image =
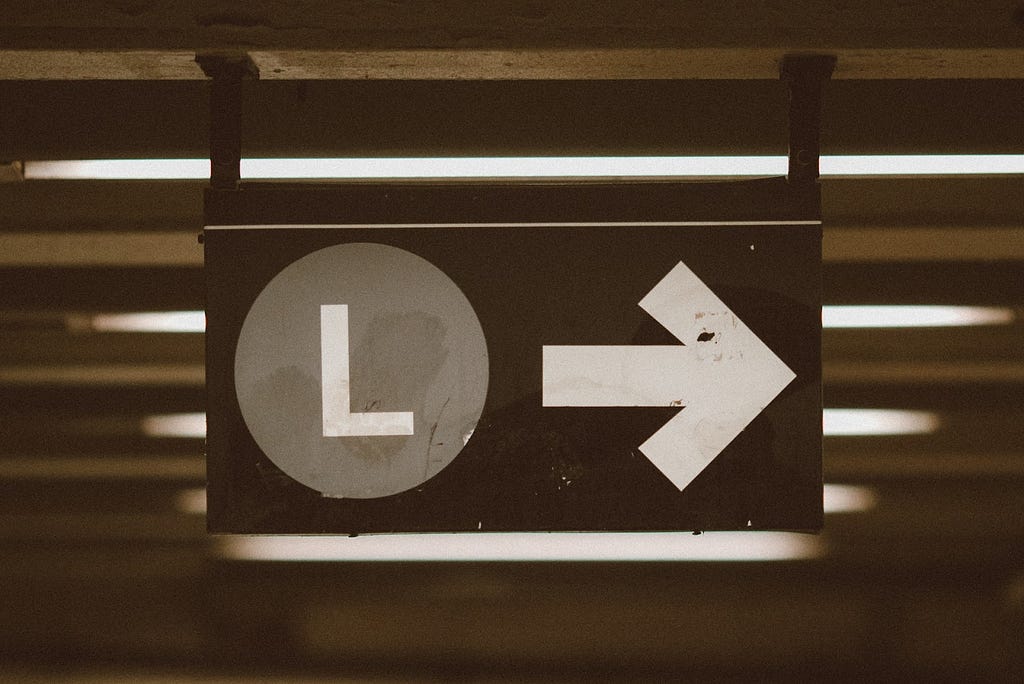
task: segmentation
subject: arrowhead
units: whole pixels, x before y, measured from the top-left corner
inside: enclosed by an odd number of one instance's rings
[[[678,414],[640,446],[641,451],[680,491],[689,485],[704,469],[796,376],[690,269],[680,262],[640,301],[640,306],[691,350],[694,375],[689,381],[688,394],[693,397]]]

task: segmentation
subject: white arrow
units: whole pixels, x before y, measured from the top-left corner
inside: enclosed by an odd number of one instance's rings
[[[690,484],[725,447],[797,376],[681,261],[638,304],[681,341],[684,345],[633,346],[543,346],[543,405],[547,407],[677,406],[685,407],[639,448],[680,491]]]

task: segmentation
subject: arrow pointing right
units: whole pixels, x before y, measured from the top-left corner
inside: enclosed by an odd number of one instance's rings
[[[680,345],[634,346],[578,346],[547,345],[543,347],[543,406],[676,406],[685,407],[639,448],[681,491],[690,484],[719,453],[797,376],[684,264],[679,262],[638,304],[684,344]]]

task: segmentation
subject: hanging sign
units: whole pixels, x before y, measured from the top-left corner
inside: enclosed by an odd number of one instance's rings
[[[817,190],[771,179],[723,183],[356,185],[251,184],[206,194],[206,224],[209,528],[217,532],[346,533],[457,531],[815,529],[821,527],[820,274],[821,237]]]

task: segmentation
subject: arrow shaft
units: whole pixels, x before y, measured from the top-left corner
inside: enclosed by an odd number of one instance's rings
[[[684,406],[691,400],[687,393],[700,384],[699,379],[703,374],[690,349],[681,345],[649,346],[570,346],[548,345],[543,347],[543,406]]]

